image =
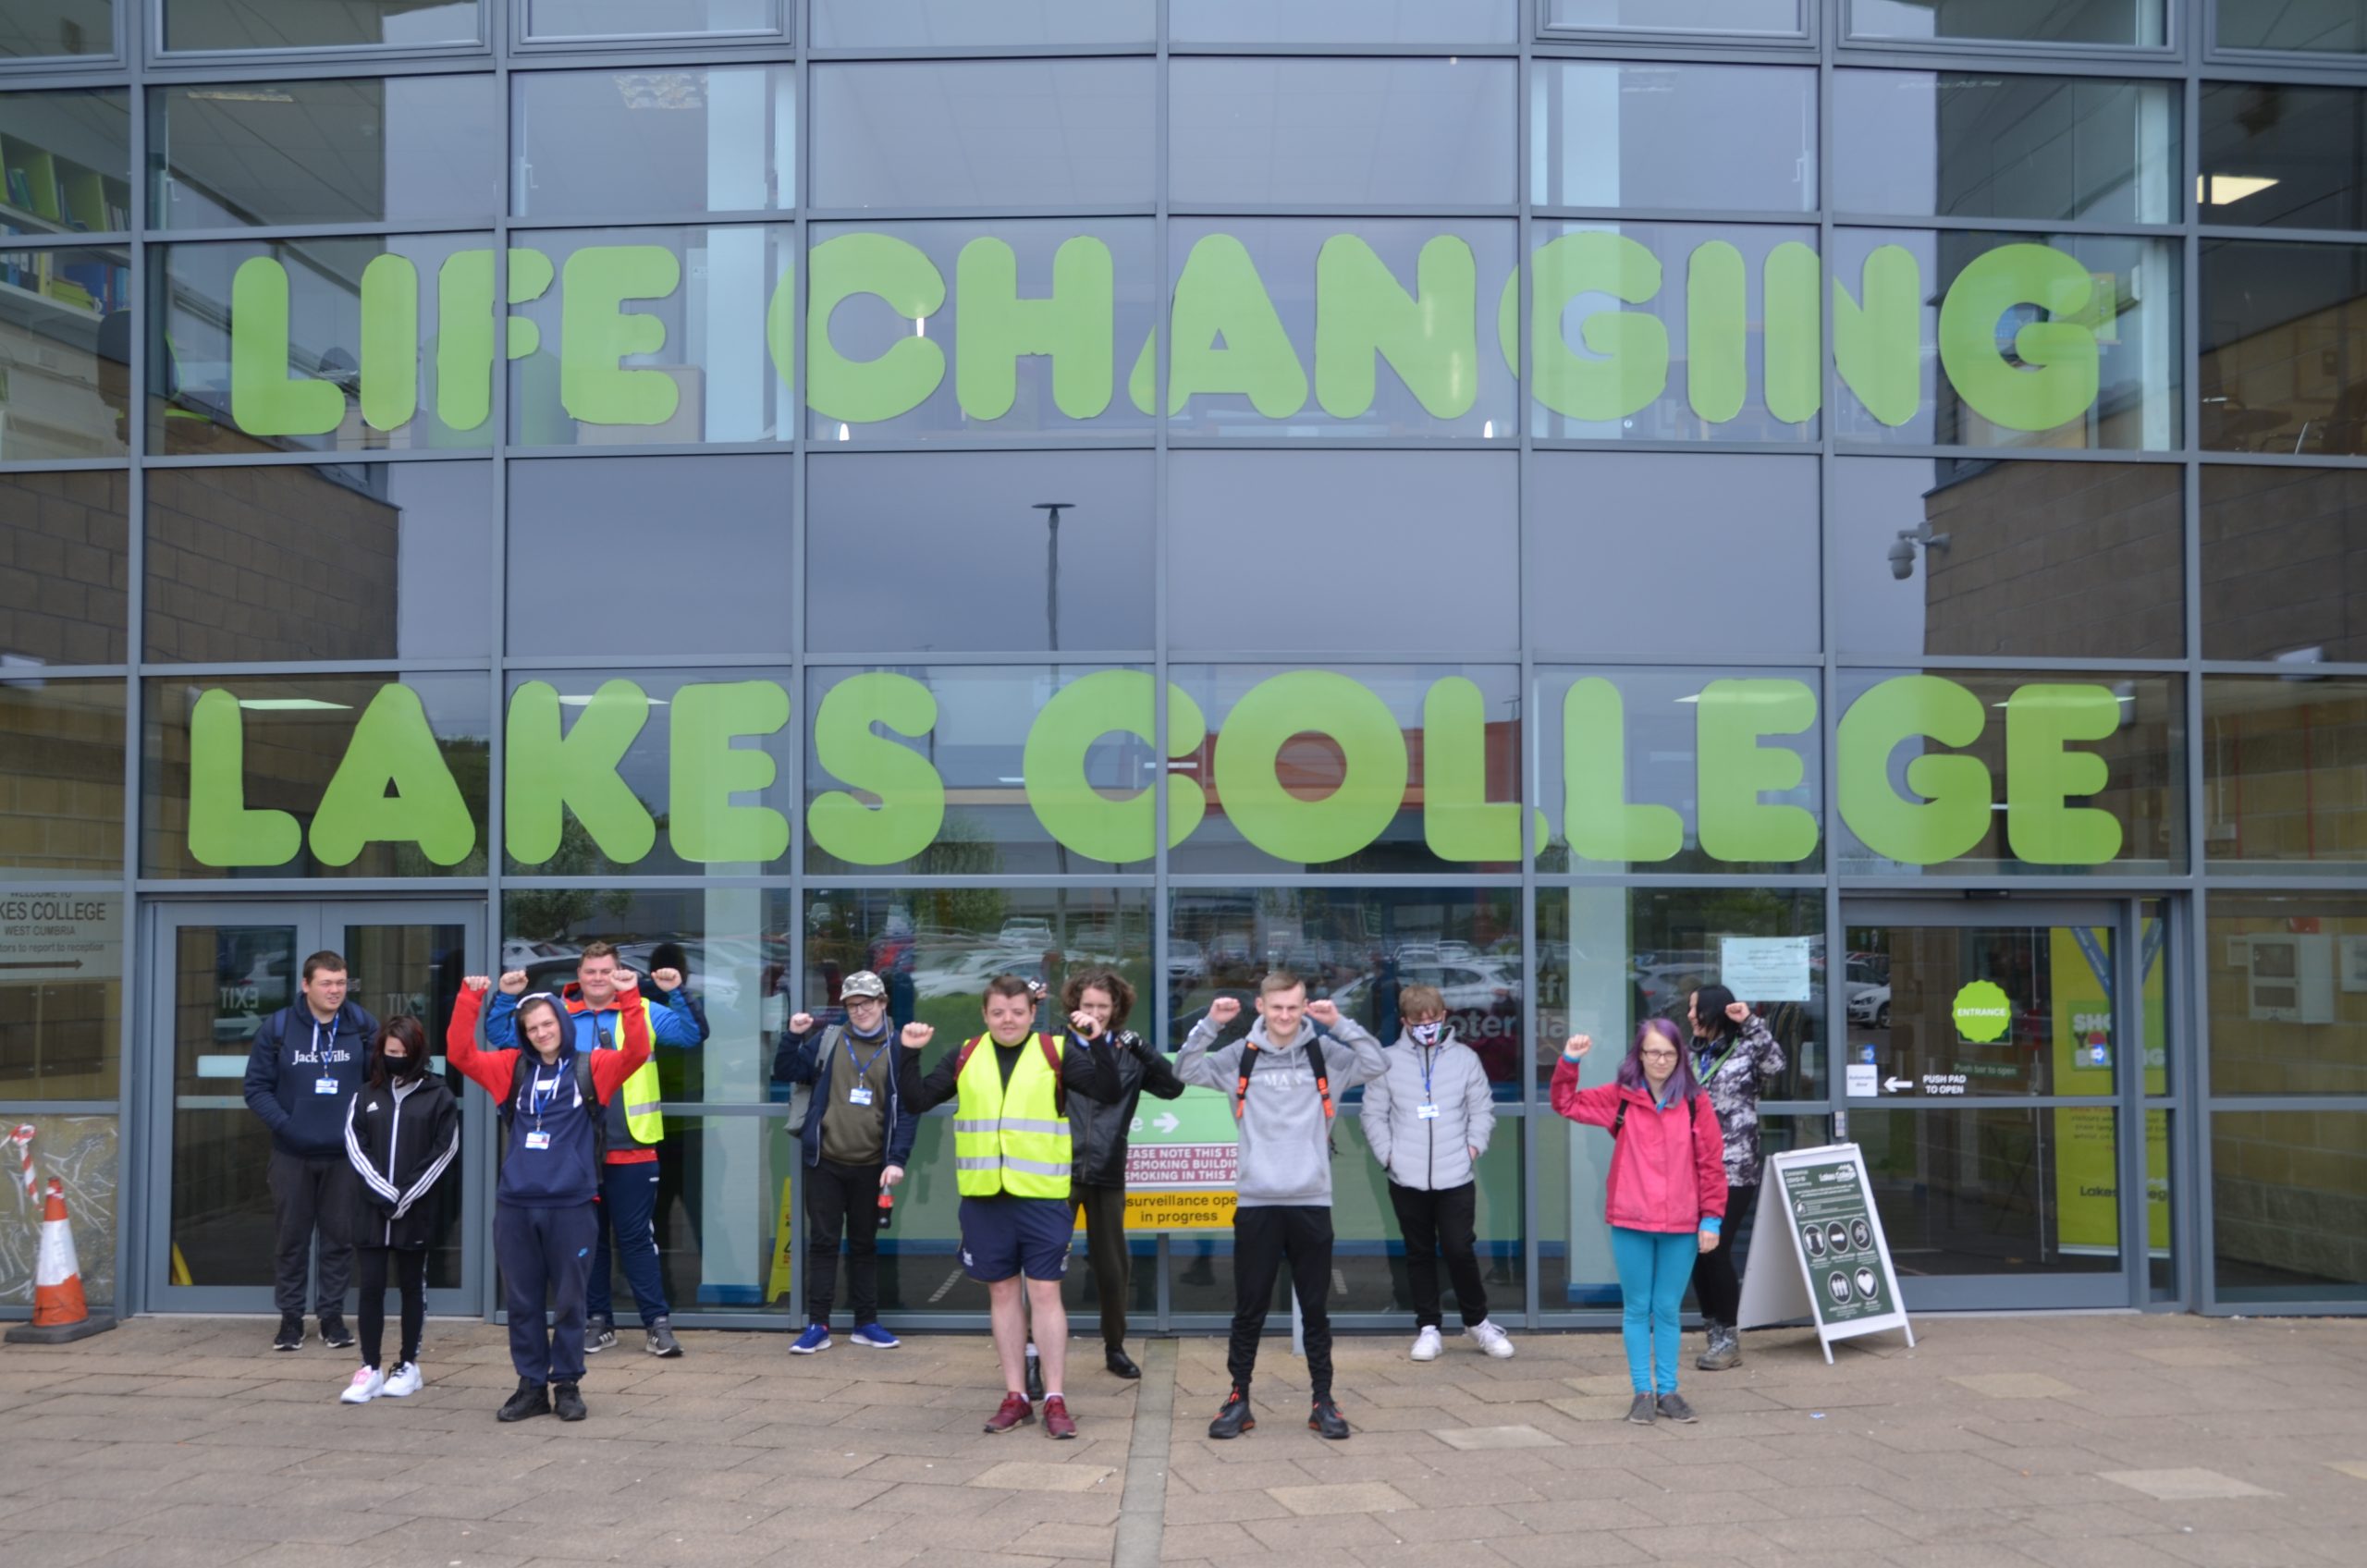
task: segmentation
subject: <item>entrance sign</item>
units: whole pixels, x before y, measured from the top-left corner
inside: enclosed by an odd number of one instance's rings
[[[1815,1327],[1825,1359],[1832,1363],[1832,1341],[1897,1328],[1914,1343],[1860,1150],[1854,1143],[1771,1155],[1760,1194],[1754,1233],[1761,1240],[1749,1254],[1737,1317],[1737,1328],[1757,1327],[1808,1316]],[[1780,1246],[1772,1239],[1779,1231],[1789,1243]]]
[[[1175,1101],[1143,1100],[1130,1129],[1126,1175],[1126,1225],[1129,1231],[1229,1229],[1233,1219],[1238,1158],[1237,1133],[1228,1096],[1217,1090],[1193,1086]]]

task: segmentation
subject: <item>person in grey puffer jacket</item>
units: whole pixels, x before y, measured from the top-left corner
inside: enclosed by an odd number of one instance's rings
[[[1417,985],[1401,989],[1398,1010],[1405,1029],[1387,1056],[1388,1069],[1364,1089],[1361,1118],[1367,1143],[1388,1176],[1388,1193],[1404,1240],[1408,1279],[1417,1317],[1417,1336],[1410,1355],[1416,1361],[1434,1361],[1441,1350],[1439,1256],[1443,1253],[1466,1334],[1490,1355],[1506,1359],[1515,1353],[1507,1334],[1490,1321],[1483,1280],[1476,1256],[1476,1160],[1489,1146],[1494,1123],[1493,1098],[1484,1065],[1447,1025],[1443,997],[1434,986]]]
[[[1786,1054],[1766,1023],[1723,986],[1709,985],[1691,994],[1687,1011],[1696,1078],[1716,1109],[1723,1140],[1728,1191],[1727,1223],[1720,1231],[1716,1248],[1696,1259],[1692,1284],[1710,1340],[1696,1366],[1704,1370],[1726,1370],[1740,1363],[1738,1319],[1740,1287],[1737,1258],[1746,1249],[1762,1170],[1758,1105],[1761,1085],[1784,1071]]]
[[[1277,972],[1264,977],[1257,1005],[1259,1017],[1245,1039],[1214,1049],[1220,1033],[1241,1011],[1238,998],[1220,995],[1186,1038],[1174,1067],[1184,1083],[1220,1089],[1233,1099],[1239,1141],[1234,1232],[1236,1302],[1227,1362],[1234,1386],[1208,1431],[1212,1439],[1234,1439],[1256,1426],[1247,1397],[1257,1349],[1281,1266],[1286,1258],[1301,1316],[1313,1403],[1307,1425],[1326,1439],[1344,1439],[1352,1434],[1332,1398],[1331,1341],[1327,1310],[1333,1239],[1330,1126],[1339,1095],[1379,1077],[1388,1066],[1380,1041],[1326,1000],[1307,1002],[1304,984],[1292,974]]]

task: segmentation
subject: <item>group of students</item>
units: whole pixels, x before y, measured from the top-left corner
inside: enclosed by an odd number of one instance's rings
[[[1487,1355],[1509,1359],[1515,1346],[1490,1318],[1476,1243],[1476,1169],[1494,1132],[1493,1094],[1479,1057],[1454,1037],[1439,991],[1410,985],[1397,998],[1404,1028],[1393,1048],[1280,972],[1262,981],[1245,1035],[1219,1046],[1243,1004],[1218,997],[1171,1061],[1125,1025],[1134,993],[1112,972],[1071,976],[1061,998],[1066,1031],[1039,1028],[1040,983],[1005,974],[987,984],[982,1033],[921,1072],[932,1025],[891,1023],[884,983],[866,970],[841,982],[842,1023],[794,1013],[779,1045],[774,1075],[811,1092],[799,1135],[807,1229],[805,1327],[791,1353],[827,1350],[843,1241],[856,1347],[897,1346],[878,1319],[877,1239],[926,1112],[951,1101],[963,1267],[986,1287],[1005,1396],[984,1429],[998,1434],[1041,1419],[1050,1438],[1077,1435],[1064,1395],[1068,1330],[1061,1290],[1077,1222],[1085,1223],[1109,1372],[1140,1377],[1124,1347],[1130,1256],[1123,1227],[1127,1133],[1143,1093],[1171,1099],[1196,1084],[1229,1096],[1239,1135],[1228,1392],[1208,1435],[1233,1439],[1257,1427],[1250,1391],[1268,1313],[1285,1263],[1303,1324],[1313,1431],[1333,1440],[1352,1435],[1334,1396],[1331,1328],[1332,1131],[1342,1096],[1363,1087],[1362,1123],[1404,1239],[1420,1362],[1442,1352],[1441,1261],[1467,1336]],[[499,1107],[503,1145],[493,1228],[518,1384],[497,1418],[583,1420],[584,1356],[615,1338],[588,1299],[607,1280],[607,1229],[627,1239],[611,1182],[656,1177],[632,1169],[656,1121],[652,1047],[688,1000],[679,970],[655,970],[656,1005],[605,944],[592,945],[574,987],[529,994],[523,972],[465,978],[445,1039],[448,1058]],[[458,1156],[459,1111],[415,1017],[375,1021],[346,999],[343,961],[323,953],[306,962],[307,1035],[292,1036],[293,1008],[254,1047],[248,1097],[275,1133],[272,1185],[280,1211],[281,1349],[300,1345],[305,1219],[321,1226],[321,1338],[343,1344],[344,1266],[330,1267],[331,1217],[358,1258],[363,1364],[341,1397],[352,1404],[416,1391],[431,1198]],[[1552,1109],[1613,1136],[1604,1209],[1624,1299],[1623,1333],[1635,1394],[1628,1421],[1696,1419],[1677,1390],[1680,1300],[1692,1283],[1710,1334],[1699,1368],[1720,1370],[1738,1362],[1736,1249],[1758,1184],[1757,1092],[1784,1060],[1766,1024],[1723,987],[1708,985],[1688,998],[1687,1030],[1662,1017],[1639,1025],[1613,1082],[1579,1087],[1589,1036],[1570,1035],[1551,1080]],[[402,1300],[399,1355],[383,1358],[384,1294],[391,1279]],[[350,1182],[326,1168],[328,1106],[347,1080],[338,1140]],[[661,1306],[650,1328],[653,1354],[680,1354]]]

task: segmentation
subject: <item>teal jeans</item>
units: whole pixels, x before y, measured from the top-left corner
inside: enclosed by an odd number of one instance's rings
[[[1676,1391],[1680,1335],[1679,1312],[1699,1248],[1694,1231],[1659,1233],[1612,1226],[1613,1256],[1623,1292],[1623,1335],[1635,1392],[1662,1394]]]

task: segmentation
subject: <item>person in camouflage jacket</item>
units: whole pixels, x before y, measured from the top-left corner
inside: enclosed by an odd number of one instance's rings
[[[1692,1281],[1710,1341],[1696,1366],[1704,1370],[1723,1370],[1740,1363],[1738,1316],[1740,1290],[1737,1257],[1744,1248],[1762,1172],[1758,1108],[1760,1089],[1785,1068],[1785,1052],[1764,1021],[1721,985],[1700,986],[1688,999],[1695,1075],[1715,1108],[1724,1143],[1724,1159],[1729,1190],[1728,1222],[1720,1231],[1717,1247],[1697,1258]]]

